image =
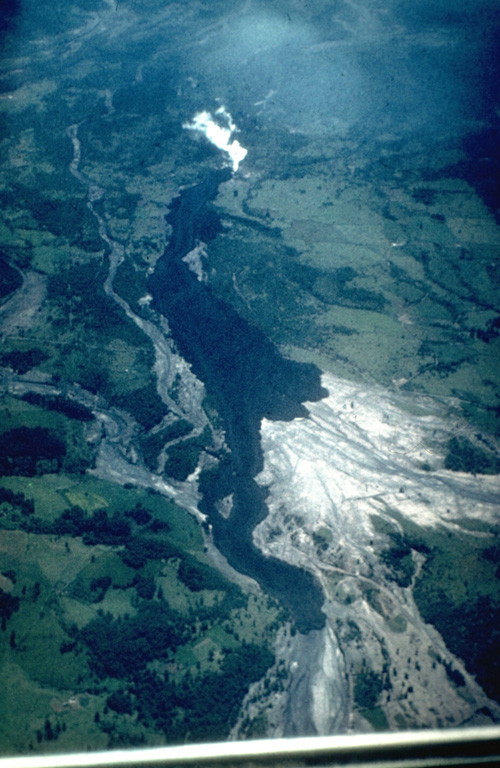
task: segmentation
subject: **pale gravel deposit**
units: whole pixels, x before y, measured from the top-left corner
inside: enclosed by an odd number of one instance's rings
[[[443,404],[426,396],[404,395],[376,386],[369,386],[339,379],[330,374],[323,374],[323,386],[330,392],[328,397],[316,403],[306,404],[310,417],[286,423],[262,421],[262,442],[266,459],[264,471],[257,477],[261,485],[271,485],[270,510],[276,502],[285,503],[293,486],[293,512],[299,512],[297,502],[303,503],[305,511],[315,510],[315,526],[324,523],[335,531],[338,545],[354,538],[357,546],[373,535],[369,521],[369,514],[384,512],[386,505],[394,507],[421,525],[443,524],[453,526],[456,518],[471,517],[497,522],[500,518],[498,476],[475,476],[448,471],[442,467],[448,438],[467,428],[457,421],[450,422]],[[268,518],[256,532],[256,543],[272,518]],[[432,471],[421,469],[426,464]]]
[[[41,310],[46,291],[46,277],[34,271],[30,271],[24,276],[22,285],[0,308],[0,334],[5,337],[16,334],[30,328],[35,322],[37,313]]]
[[[310,570],[322,585],[325,595],[326,628],[314,638],[291,639],[278,650],[291,674],[288,693],[254,706],[253,716],[264,706],[281,710],[285,733],[294,732],[293,711],[306,710],[316,733],[371,728],[354,699],[354,681],[362,668],[390,677],[390,683],[378,699],[390,727],[428,726],[441,727],[481,721],[481,706],[498,713],[499,707],[488,699],[461,662],[449,652],[437,630],[422,621],[413,599],[412,585],[404,589],[393,580],[379,556],[388,540],[374,528],[370,517],[377,514],[398,527],[391,510],[423,527],[444,526],[453,532],[465,517],[497,523],[500,517],[499,476],[475,476],[444,470],[446,443],[453,434],[467,434],[467,426],[441,401],[338,379],[325,373],[322,381],[330,396],[307,406],[310,416],[289,422],[262,421],[264,468],[257,481],[269,489],[267,518],[254,530],[254,541],[261,551]],[[446,665],[460,671],[466,684],[458,689],[446,673]],[[293,680],[306,665],[308,671],[301,689]],[[423,556],[414,551],[413,558],[418,572]],[[322,549],[317,548],[317,535],[330,543]],[[367,589],[375,590],[377,604],[367,598]]]

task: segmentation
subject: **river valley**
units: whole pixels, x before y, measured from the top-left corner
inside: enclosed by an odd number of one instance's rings
[[[35,704],[0,708],[10,749],[52,749],[67,712],[53,709],[51,685],[68,701],[85,694],[90,706],[71,708],[66,744],[77,734],[83,748],[160,741],[182,715],[185,689],[222,672],[229,651],[256,643],[270,665],[238,695],[242,708],[226,716],[224,737],[288,736],[500,723],[499,609],[500,461],[500,317],[497,21],[490,0],[481,0],[450,14],[446,2],[412,5],[371,0],[182,3],[139,0],[55,1],[45,9],[28,0],[6,15],[0,110],[3,120],[0,254],[7,275],[0,283],[1,381],[5,465],[1,586],[12,614],[3,640],[3,681]],[[176,721],[146,712],[139,730],[134,719],[140,695],[127,677],[96,681],[89,648],[76,633],[106,613],[115,621],[165,601],[190,621],[183,646],[151,661],[157,701],[179,699]],[[157,522],[158,543],[167,540],[168,515],[183,555],[123,561],[124,541],[83,541],[78,522],[120,517],[140,539],[141,503]],[[49,456],[19,469],[8,445],[27,430],[64,441],[66,465]],[[185,563],[226,575],[230,587],[201,590]],[[47,658],[59,654],[64,675],[38,664],[37,648],[47,646]],[[80,420],[70,415],[73,404],[89,412]]]

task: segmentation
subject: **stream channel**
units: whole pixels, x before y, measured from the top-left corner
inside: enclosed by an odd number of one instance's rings
[[[266,491],[253,480],[263,467],[263,457],[260,439],[260,426],[263,418],[286,421],[308,415],[303,402],[320,400],[327,394],[321,385],[319,370],[314,366],[285,359],[263,333],[238,315],[232,306],[220,300],[205,283],[201,282],[182,260],[199,242],[208,243],[224,230],[221,221],[211,203],[217,196],[219,185],[231,177],[230,169],[214,171],[198,184],[182,191],[172,204],[165,221],[172,226],[172,236],[148,284],[154,308],[167,318],[172,335],[181,354],[204,385],[222,420],[230,453],[215,468],[201,473],[200,486],[202,497],[200,508],[212,525],[215,544],[235,569],[256,579],[265,591],[277,598],[290,610],[300,633],[324,627],[325,616],[321,609],[323,602],[322,590],[310,573],[279,560],[265,556],[253,545],[252,530],[267,514]],[[228,518],[223,517],[216,508],[217,502],[233,493],[233,507]]]

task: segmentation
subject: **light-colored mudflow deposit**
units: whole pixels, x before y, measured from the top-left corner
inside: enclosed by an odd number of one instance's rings
[[[265,707],[267,720],[278,733],[292,734],[304,728],[318,733],[375,727],[437,727],[483,722],[482,708],[499,712],[461,663],[450,653],[438,632],[421,618],[413,598],[413,586],[426,556],[412,547],[408,585],[404,587],[381,555],[393,537],[403,536],[405,520],[428,534],[430,528],[453,535],[488,536],[469,525],[464,535],[464,521],[499,522],[499,476],[477,477],[444,469],[445,446],[452,435],[468,434],[466,425],[450,415],[449,406],[429,398],[343,381],[325,373],[323,383],[330,393],[325,400],[307,405],[310,416],[289,422],[263,421],[262,432],[265,466],[257,481],[269,489],[269,515],[254,531],[254,541],[264,552],[312,571],[325,590],[326,629],[306,635],[283,635],[279,656],[291,672],[287,690],[271,693],[259,704],[255,689],[247,699],[246,714],[255,716]]]

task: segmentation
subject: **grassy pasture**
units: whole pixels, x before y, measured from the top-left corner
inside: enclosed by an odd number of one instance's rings
[[[30,517],[51,523],[72,506],[80,506],[89,516],[103,507],[109,516],[126,513],[140,505],[156,520],[168,525],[155,535],[174,544],[180,555],[164,560],[150,559],[137,569],[125,564],[119,554],[123,546],[85,545],[80,537],[2,529],[0,544],[0,570],[3,588],[19,599],[19,609],[13,612],[0,635],[0,675],[8,704],[0,705],[0,753],[49,752],[94,749],[142,742],[158,745],[166,738],[148,722],[139,722],[135,716],[108,710],[106,703],[111,693],[129,682],[95,675],[89,664],[88,650],[78,635],[84,627],[105,613],[114,619],[134,617],[145,600],[138,594],[139,582],[154,584],[152,604],[164,599],[189,629],[189,636],[175,652],[175,672],[169,671],[175,685],[182,685],[186,676],[194,680],[206,674],[217,674],[228,650],[236,651],[243,642],[261,644],[271,641],[278,624],[279,609],[262,595],[252,595],[242,600],[221,582],[221,589],[190,590],[177,574],[184,553],[210,568],[198,523],[187,513],[159,495],[134,488],[123,488],[87,475],[78,477],[61,474],[27,478],[16,477],[2,478],[1,485],[34,500],[35,513]],[[4,521],[16,512],[7,502],[3,505]],[[153,535],[140,525],[135,531],[139,535]],[[160,674],[166,659],[156,661]]]

